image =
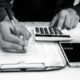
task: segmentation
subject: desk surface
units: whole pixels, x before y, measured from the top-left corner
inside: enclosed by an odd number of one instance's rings
[[[20,72],[18,73],[19,72],[15,73],[17,72],[11,73],[0,73],[0,80],[80,80],[80,68],[71,68],[67,67],[61,70],[56,71],[42,72]],[[33,22],[35,23],[31,22],[26,22],[28,23],[25,23],[28,27],[32,25],[33,27],[36,26],[41,26],[39,25],[44,26],[46,26],[50,24],[45,22],[44,23],[42,22],[43,23],[39,22]],[[80,41],[79,37],[79,34],[78,33],[80,29],[79,28],[80,24],[78,24],[78,25],[75,32],[74,31],[74,28],[71,32],[70,30],[70,33],[72,37],[75,35],[78,35],[78,36],[74,37],[79,39],[74,40],[74,41],[78,41],[79,42]],[[72,33],[74,32],[74,35]]]

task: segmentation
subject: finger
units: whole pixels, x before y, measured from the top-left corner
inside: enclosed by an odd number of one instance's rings
[[[1,32],[0,35],[0,49],[2,45],[2,40],[3,42],[1,34]]]
[[[13,49],[18,50],[22,50],[23,49],[22,46],[14,43],[4,41],[3,39],[2,41],[2,37],[0,33],[0,47],[2,48]]]
[[[31,33],[23,26],[22,25],[20,30],[21,31],[19,31],[22,36],[23,36],[24,40],[29,40],[30,36],[31,38]]]
[[[77,26],[78,22],[79,21],[75,21],[73,28],[75,28]]]
[[[67,14],[65,20],[64,27],[62,28],[69,28],[70,26],[71,18],[70,20],[70,15]]]
[[[2,50],[6,52],[18,53],[17,52],[17,50],[9,49],[7,49],[3,48]]]
[[[1,43],[1,48],[13,49],[18,50],[22,50],[22,46],[17,44],[12,43],[4,41]]]
[[[52,20],[49,26],[50,27],[56,26],[54,25],[57,23],[58,19],[58,13]]]
[[[16,43],[20,44],[21,43],[22,43],[21,39],[19,38],[15,35],[11,34],[10,29],[10,27],[7,27],[5,32],[4,26],[5,27],[4,25],[2,29],[1,27],[1,32],[3,40],[6,41]]]
[[[23,46],[27,46],[28,42],[28,40],[27,40],[22,36],[20,36],[20,37],[23,42],[22,46],[23,44]]]
[[[8,49],[7,48],[5,49],[4,47],[3,51],[14,53],[25,53],[25,51],[24,50],[20,50]]]
[[[28,45],[28,40],[23,40],[23,45],[26,46]]]
[[[57,28],[61,30],[65,21],[65,14],[61,13],[60,12],[60,16],[58,21]]]
[[[74,25],[75,21],[75,17],[71,17],[70,25],[68,26],[70,26],[69,29],[72,29]]]
[[[77,18],[75,20],[73,28],[75,28],[79,22],[79,16],[77,16]]]

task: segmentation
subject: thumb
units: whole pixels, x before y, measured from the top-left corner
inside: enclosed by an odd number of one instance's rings
[[[27,30],[28,29],[23,26],[22,25],[20,30],[21,31],[19,31],[22,36],[23,36],[24,40],[29,40],[31,36],[31,33]]]
[[[50,27],[55,27],[56,24],[58,20],[58,15],[56,15],[52,20],[49,26]]]

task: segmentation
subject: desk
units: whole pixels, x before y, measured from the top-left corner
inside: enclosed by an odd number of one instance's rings
[[[56,71],[42,72],[20,72],[18,73],[19,72],[15,73],[17,72],[11,73],[0,73],[0,80],[80,80],[80,68],[71,68],[67,67],[61,70]],[[32,24],[33,28],[35,26],[39,26],[37,25],[41,26],[39,25],[44,26],[50,25],[48,24],[50,23],[42,22],[43,23],[40,22],[36,23],[38,22],[26,22],[28,23],[23,23],[27,26],[31,26]],[[76,29],[77,30],[75,33],[74,30],[70,31],[69,31],[72,37],[74,37],[74,36],[75,35],[77,34],[78,34],[79,31],[78,27],[79,29],[79,26],[80,24],[79,24]],[[76,41],[80,41],[80,39],[75,39],[77,40],[73,40]],[[79,34],[78,36],[78,37],[76,35],[75,37],[76,38],[80,38],[79,37]],[[74,31],[74,34],[74,35],[73,35],[72,33],[73,33]]]

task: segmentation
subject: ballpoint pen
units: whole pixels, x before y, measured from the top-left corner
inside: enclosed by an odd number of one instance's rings
[[[12,16],[10,12],[6,7],[5,9],[10,20],[13,26],[14,31],[18,38],[19,37],[20,39],[20,36],[15,26],[15,24]],[[23,48],[21,52],[26,53],[26,51],[24,47],[24,45],[22,45],[22,49]]]

